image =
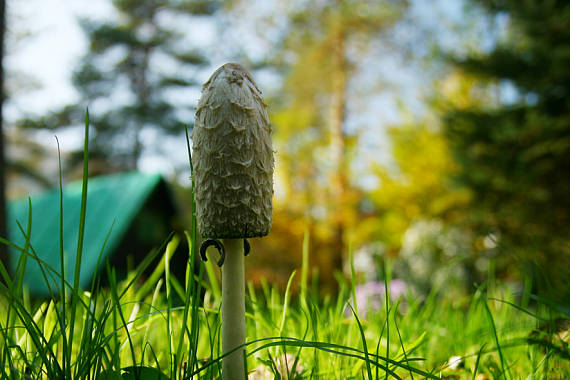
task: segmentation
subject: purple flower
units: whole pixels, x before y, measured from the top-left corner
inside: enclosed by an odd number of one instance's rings
[[[359,318],[365,318],[368,312],[375,312],[385,305],[385,285],[383,282],[373,281],[361,285],[357,285],[355,289]],[[407,294],[407,285],[403,280],[395,279],[389,283],[389,292],[390,300],[394,302],[403,296]],[[348,306],[344,314],[348,317],[352,316],[352,312]]]

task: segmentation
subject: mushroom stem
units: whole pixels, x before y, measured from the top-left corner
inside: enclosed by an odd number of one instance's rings
[[[243,239],[223,239],[226,256],[225,262],[222,268],[222,353],[224,354],[236,348],[245,344],[246,329],[245,316],[245,289],[244,266],[244,246]],[[245,376],[244,359],[244,349],[239,349],[228,356],[223,358],[222,363],[222,376],[223,380],[244,380]]]

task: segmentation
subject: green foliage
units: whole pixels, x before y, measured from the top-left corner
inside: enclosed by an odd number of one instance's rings
[[[494,14],[498,12],[509,17],[509,38],[500,42],[492,51],[455,59],[456,66],[479,82],[491,83],[500,88],[510,84],[516,91],[514,98],[503,103],[501,98],[491,98],[489,102],[454,105],[448,109],[445,117],[446,133],[461,169],[457,177],[461,184],[470,189],[473,194],[470,212],[471,221],[482,235],[492,232],[499,235],[504,254],[511,254],[528,268],[539,267],[538,273],[546,274],[543,278],[534,277],[542,292],[555,293],[559,300],[570,297],[567,279],[570,275],[570,197],[570,178],[567,174],[570,160],[569,65],[568,45],[570,33],[566,25],[570,19],[570,10],[564,1],[488,1],[480,1]]]
[[[455,186],[448,178],[459,170],[450,153],[447,140],[436,127],[426,122],[393,127],[388,131],[392,147],[394,162],[393,167],[379,166],[374,169],[380,184],[368,194],[375,207],[375,214],[370,216],[366,222],[367,226],[360,231],[363,235],[360,240],[378,239],[385,244],[388,251],[397,252],[401,247],[403,234],[409,229],[413,222],[423,219],[451,222],[458,218],[458,213],[468,201],[470,196],[469,192]]]

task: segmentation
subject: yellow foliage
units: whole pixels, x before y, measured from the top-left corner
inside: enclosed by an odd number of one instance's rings
[[[480,77],[468,74],[460,70],[454,70],[449,73],[441,82],[439,86],[439,91],[442,97],[441,101],[437,106],[449,109],[455,109],[460,110],[491,106],[492,100],[492,94],[491,87],[494,83],[490,80],[485,80]]]
[[[388,132],[392,142],[393,156],[396,168],[391,170],[384,166],[377,166],[374,171],[380,182],[380,186],[369,194],[375,208],[378,229],[375,234],[371,227],[366,228],[374,235],[360,237],[365,241],[374,236],[384,242],[389,248],[398,249],[401,244],[401,237],[413,221],[422,218],[436,218],[449,220],[454,218],[457,210],[466,205],[470,198],[469,193],[464,189],[454,187],[450,179],[458,169],[450,154],[445,137],[438,130],[431,130],[427,125],[419,124],[393,128]]]

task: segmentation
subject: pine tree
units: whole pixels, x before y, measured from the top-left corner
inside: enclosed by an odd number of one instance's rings
[[[144,149],[160,150],[160,136],[183,134],[184,126],[193,120],[192,89],[199,89],[195,74],[209,62],[203,54],[189,45],[184,37],[191,33],[200,33],[199,29],[193,29],[193,16],[211,15],[220,7],[217,1],[133,0],[112,0],[113,5],[117,12],[116,20],[100,23],[83,20],[82,25],[88,37],[90,48],[73,74],[73,83],[81,97],[81,101],[39,119],[28,119],[19,124],[24,127],[56,129],[82,123],[86,105],[90,108],[90,123],[92,127],[90,146],[91,174],[120,170],[131,170],[136,169]],[[159,131],[151,144],[146,144],[141,140],[144,132]],[[81,159],[81,152],[75,152],[68,163],[68,171]],[[181,97],[185,97],[184,102],[175,103]]]
[[[483,234],[492,232],[500,237],[501,246],[505,253],[516,253],[515,258],[542,275],[534,278],[543,291],[557,297],[570,296],[567,281],[570,276],[570,178],[567,171],[570,160],[570,96],[569,92],[570,42],[570,6],[564,1],[479,0],[493,14],[507,15],[510,21],[509,38],[499,43],[496,48],[488,53],[455,60],[455,64],[465,72],[486,81],[494,82],[499,86],[509,83],[516,89],[516,100],[490,107],[475,106],[454,109],[446,114],[446,131],[462,170],[459,180],[473,191],[472,213],[475,223]]]

